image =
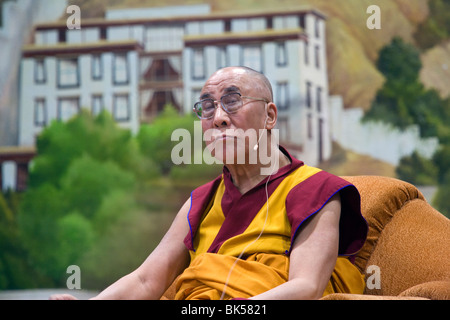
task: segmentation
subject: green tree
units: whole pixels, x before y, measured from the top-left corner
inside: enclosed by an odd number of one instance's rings
[[[441,147],[435,154],[431,160],[424,159],[416,153],[402,159],[396,170],[399,178],[418,184],[438,184],[438,195],[432,203],[443,212],[450,211],[449,205],[447,200],[450,180],[448,179],[450,152],[450,98],[442,99],[436,90],[427,90],[419,80],[419,74],[421,67],[419,51],[413,46],[404,42],[399,38],[394,38],[391,43],[381,50],[377,64],[378,68],[382,72],[386,79],[382,88],[378,91],[370,110],[365,115],[363,121],[371,121],[375,120],[389,123],[398,128],[403,129],[410,125],[415,124],[419,126],[421,137],[438,137]],[[448,24],[441,18],[448,15],[449,9],[445,12],[438,12],[448,5],[441,1],[429,1],[433,9],[433,21],[439,25]]]
[[[61,192],[55,187],[48,183],[46,183],[37,188],[30,188],[24,195],[21,204],[18,220],[19,228],[21,236],[21,240],[29,255],[30,261],[38,272],[46,275],[53,279],[57,279],[61,276],[62,272],[58,256],[58,246],[59,242],[58,235],[58,220],[65,215],[64,206],[61,200]]]
[[[450,218],[450,144],[446,143],[448,144],[441,145],[440,149],[433,155],[433,161],[437,167],[438,173],[438,188],[437,193],[433,201],[433,205],[441,212]]]
[[[437,210],[438,210],[445,215],[450,219],[450,170],[447,170],[446,174],[442,177],[441,176],[442,183],[441,183],[433,200],[433,203]]]
[[[80,266],[82,273],[83,288],[99,289],[138,266],[161,238],[173,219],[173,214],[186,199],[195,176],[203,176],[209,171],[198,165],[173,168],[171,157],[172,147],[179,142],[171,141],[172,132],[176,129],[184,129],[192,135],[195,118],[191,115],[181,115],[171,107],[167,107],[161,115],[150,125],[143,125],[138,136],[133,136],[129,131],[118,128],[107,112],[95,117],[85,112],[65,123],[55,121],[38,137],[37,154],[30,168],[30,184],[21,201],[18,211],[18,239],[25,253],[21,257],[33,267],[34,275],[38,275],[52,285],[65,286],[67,266],[74,264]],[[4,265],[0,251],[0,271],[13,264]],[[4,216],[10,216],[9,210]]]
[[[18,223],[21,236],[21,241],[35,270],[58,284],[63,284],[67,266],[78,263],[85,254],[95,246],[101,232],[95,228],[103,224],[108,225],[109,221],[98,221],[96,214],[106,199],[113,196],[118,189],[133,195],[140,182],[157,174],[156,170],[152,168],[151,160],[141,154],[136,140],[129,131],[119,128],[114,122],[109,114],[105,112],[94,118],[88,112],[84,112],[66,123],[55,121],[45,129],[38,139],[38,153],[30,170],[30,184],[21,201]],[[122,213],[126,222],[127,211]]]
[[[95,118],[84,109],[81,114],[67,122],[53,121],[40,135],[37,140],[37,150],[38,156],[34,159],[29,179],[29,187],[35,187],[43,183],[50,183],[58,187],[60,183],[60,179],[66,172],[72,162],[83,154],[87,154],[98,161],[112,161],[125,170],[132,172],[137,176],[144,178],[150,178],[157,175],[149,158],[143,157],[136,141],[129,130],[119,128],[108,112],[104,111]]]
[[[141,205],[135,201],[135,195],[125,190],[113,190],[109,197],[104,197],[100,206],[91,222],[95,232],[95,244],[85,251],[77,262],[82,271],[82,279],[83,287],[89,289],[105,288],[109,284],[138,267],[155,247],[162,237],[173,217],[165,212],[152,212],[143,209]]]
[[[378,91],[370,110],[365,115],[363,121],[377,120],[389,123],[398,128],[403,129],[414,124],[419,125],[421,137],[437,137],[448,140],[448,124],[450,120],[450,115],[448,109],[450,105],[448,100],[442,100],[436,90],[427,90],[419,80],[419,73],[422,66],[420,59],[419,51],[413,46],[404,42],[401,38],[394,38],[391,43],[382,49],[377,62],[377,66],[386,78],[386,80],[382,88]]]
[[[438,150],[433,156],[433,161],[435,164],[438,170],[438,181],[440,184],[444,184],[447,180],[445,180],[446,175],[450,172],[450,145],[442,145]]]
[[[97,213],[105,200],[114,196],[117,189],[134,195],[135,178],[133,174],[125,171],[114,163],[97,161],[86,155],[84,155],[73,161],[66,173],[61,179],[61,188],[57,189],[49,184],[45,184],[37,188],[31,189],[25,194],[20,218],[21,226],[24,236],[23,241],[36,267],[44,274],[48,275],[57,283],[63,283],[67,266],[78,263],[85,253],[91,249],[100,233],[95,227],[112,223],[106,219],[99,220]],[[123,209],[122,214],[127,218],[127,211]]]
[[[414,36],[420,48],[427,49],[432,47],[440,43],[444,40],[450,38],[450,2],[447,0],[428,0],[429,11],[429,15],[427,19],[422,23],[418,27],[416,32]]]
[[[187,129],[192,138],[194,131],[194,122],[195,118],[192,114],[184,115],[180,115],[173,106],[167,105],[162,112],[154,121],[151,125],[142,125],[137,137],[140,147],[142,153],[150,158],[158,167],[161,173],[167,176],[174,164],[171,158],[171,154],[173,147],[178,143],[171,140],[172,133],[177,129]]]
[[[438,170],[432,160],[427,159],[423,157],[415,151],[411,156],[403,157],[400,162],[396,169],[397,176],[401,179],[417,185],[436,185],[437,183]]]
[[[70,265],[79,263],[80,259],[84,254],[88,250],[93,246],[95,237],[95,230],[93,229],[92,222],[83,215],[76,211],[73,211],[59,219],[57,225],[58,251],[58,265],[61,266],[60,270],[65,270]],[[55,275],[57,279],[63,282],[67,275],[62,271],[59,278]]]
[[[401,37],[394,37],[390,44],[382,48],[379,54],[379,57],[376,64],[378,69],[385,77],[389,84],[401,83],[399,84],[402,85],[412,84],[418,81],[419,76],[419,72],[422,67],[419,51],[412,45],[404,42]],[[401,85],[398,89],[403,91]]]
[[[102,162],[92,159],[89,155],[84,155],[74,160],[61,181],[61,191],[64,201],[65,210],[76,210],[86,217],[91,218],[100,206],[102,199],[115,189],[126,190],[133,194],[133,189],[136,185],[136,178],[131,172],[123,170],[114,162],[109,161]]]
[[[401,129],[405,129],[408,126],[416,123],[416,118],[422,116],[422,114],[416,114],[424,111],[417,104],[421,101],[420,97],[425,93],[424,87],[419,81],[419,73],[422,66],[420,58],[419,51],[413,46],[404,42],[401,38],[395,37],[390,44],[384,47],[380,52],[377,63],[377,67],[384,76],[386,80],[382,88],[378,91],[370,110],[364,116],[364,121],[377,120],[389,123]]]
[[[17,212],[16,205],[19,195],[9,190],[4,193],[0,193],[0,290],[11,289],[16,289],[25,286],[31,287],[39,283],[44,284],[36,275],[32,268],[27,264],[26,253],[20,241],[17,223]]]

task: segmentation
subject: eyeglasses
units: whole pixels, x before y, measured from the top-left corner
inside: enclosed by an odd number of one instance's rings
[[[243,105],[243,99],[249,99],[257,101],[263,101],[266,103],[270,102],[266,99],[262,98],[258,98],[246,96],[242,96],[241,94],[236,92],[237,93],[230,93],[225,95],[220,98],[220,103],[221,103],[223,110],[229,114],[236,113]],[[216,109],[216,102],[219,102],[212,99],[208,98],[195,103],[193,110],[199,119],[209,119],[213,117]]]

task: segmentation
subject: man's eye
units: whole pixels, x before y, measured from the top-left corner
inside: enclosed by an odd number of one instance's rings
[[[215,107],[213,102],[209,101],[204,101],[202,104],[202,109],[206,111],[209,110],[214,109]]]
[[[239,99],[235,97],[230,97],[226,99],[225,98],[224,104],[229,105],[233,105],[239,102]]]

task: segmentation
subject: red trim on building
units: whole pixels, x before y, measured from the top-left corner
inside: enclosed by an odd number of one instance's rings
[[[303,33],[302,29],[294,29],[290,31],[281,31],[267,30],[260,32],[232,33],[225,33],[218,35],[203,35],[188,37],[190,36],[185,37],[185,46],[189,47],[193,46],[218,45],[225,45],[258,42],[278,41],[287,40],[302,40],[307,41],[308,39],[307,35]]]
[[[140,52],[143,51],[143,46],[139,42],[135,41],[117,42],[99,41],[99,42],[87,44],[70,44],[64,43],[60,45],[45,46],[41,45],[38,46],[34,45],[28,45],[23,48],[23,57],[46,56],[52,56],[68,54],[72,55],[89,54],[95,54],[108,52],[129,51],[136,51]]]

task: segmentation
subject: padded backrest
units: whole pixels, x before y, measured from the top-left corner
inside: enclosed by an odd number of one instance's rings
[[[362,212],[369,225],[369,231],[367,241],[355,259],[355,263],[363,274],[367,267],[371,265],[371,273],[366,274],[366,278],[378,272],[380,277],[380,287],[366,287],[366,294],[396,295],[413,286],[422,283],[439,280],[450,280],[450,220],[430,206],[416,187],[403,181],[387,177],[369,176],[342,177],[354,184],[360,192]]]

